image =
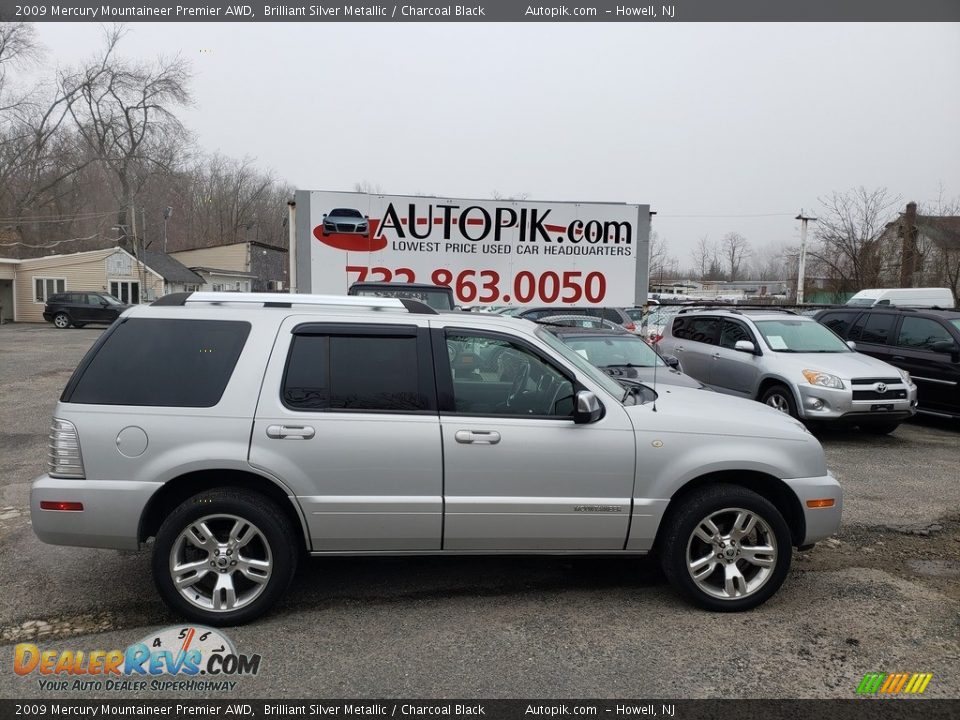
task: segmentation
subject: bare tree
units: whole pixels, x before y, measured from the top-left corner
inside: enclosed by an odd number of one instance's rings
[[[704,280],[709,278],[714,270],[718,269],[718,251],[717,244],[709,240],[708,236],[701,236],[691,254],[694,263],[694,267],[699,279]]]
[[[353,188],[355,192],[376,195],[384,194],[383,187],[378,183],[374,183],[365,179],[355,183]]]
[[[732,282],[737,280],[747,258],[751,257],[752,251],[749,241],[738,232],[730,232],[723,237],[721,244],[721,253],[723,258],[728,280]]]
[[[63,93],[76,96],[68,109],[83,142],[95,158],[106,167],[117,182],[118,224],[126,228],[125,235],[132,238],[135,255],[139,253],[141,239],[136,231],[135,204],[139,193],[154,172],[172,172],[179,147],[186,141],[186,132],[173,110],[190,102],[188,84],[190,77],[188,65],[181,58],[159,59],[154,63],[135,63],[118,58],[117,48],[125,32],[120,25],[106,32],[104,51],[79,71],[64,73],[59,77]]]
[[[902,201],[899,196],[891,195],[885,187],[869,190],[862,186],[845,192],[836,192],[819,199],[821,205],[815,235],[817,244],[809,254],[830,274],[836,292],[848,292],[870,287],[882,287],[891,271],[896,268],[899,257],[898,249],[882,242],[882,234]]]
[[[516,201],[520,202],[528,200],[530,196],[530,193],[524,192],[509,194],[502,193],[496,190],[494,190],[491,194],[492,199],[499,201]]]

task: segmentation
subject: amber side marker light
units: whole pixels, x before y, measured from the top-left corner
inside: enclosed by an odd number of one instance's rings
[[[807,500],[806,503],[807,507],[812,509],[819,508],[827,508],[835,506],[835,499],[829,498],[827,499],[815,499]]]
[[[41,510],[63,511],[72,512],[79,512],[83,511],[83,504],[79,502],[53,501],[41,501],[40,506]]]

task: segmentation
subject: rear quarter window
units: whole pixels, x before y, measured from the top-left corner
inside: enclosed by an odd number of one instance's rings
[[[250,331],[250,323],[238,321],[139,318],[120,323],[98,348],[96,353],[77,370],[78,377],[70,382],[62,400],[66,402],[88,404],[179,407],[212,407],[218,403],[228,383]]]

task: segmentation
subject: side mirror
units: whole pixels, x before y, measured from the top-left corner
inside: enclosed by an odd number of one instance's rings
[[[676,370],[680,370],[680,360],[676,356],[670,355],[666,355],[662,357],[668,367],[672,368]]]
[[[951,353],[956,352],[957,346],[954,342],[947,340],[942,341],[938,341],[931,344],[930,349],[936,352],[943,353]]]
[[[856,343],[851,340],[846,342],[847,345],[851,350],[856,351],[857,347]]]
[[[594,422],[600,419],[603,412],[603,408],[595,394],[588,390],[582,390],[576,393],[575,400],[575,407],[573,415],[574,422],[577,424],[585,424]]]
[[[742,352],[746,353],[753,354],[757,351],[756,350],[754,343],[751,341],[744,340],[740,340],[735,342],[734,349],[736,351]]]
[[[103,300],[101,300],[100,304],[102,308],[106,308],[110,305],[109,304],[107,301]]]
[[[369,216],[368,215],[364,215],[364,219],[369,219]]]

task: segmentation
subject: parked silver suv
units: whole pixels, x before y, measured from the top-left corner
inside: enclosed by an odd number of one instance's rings
[[[51,433],[49,473],[34,480],[31,496],[33,529],[43,542],[134,550],[153,538],[153,574],[160,595],[176,612],[195,621],[218,625],[243,623],[261,614],[284,592],[302,555],[523,553],[641,555],[656,549],[668,577],[685,595],[705,607],[724,611],[750,609],[772,596],[787,575],[792,546],[807,546],[836,532],[841,516],[842,490],[827,470],[822,446],[797,422],[762,405],[677,386],[620,385],[546,330],[530,322],[488,314],[438,313],[416,300],[196,292],[133,308],[104,333],[75,371],[56,408]]]
[[[690,309],[681,310],[666,329],[658,349],[679,358],[686,373],[718,391],[762,402],[793,417],[808,421],[825,421],[855,425],[868,432],[888,433],[917,411],[916,388],[907,372],[879,360],[855,351],[855,344],[843,342],[836,334],[813,319],[784,310]]]

